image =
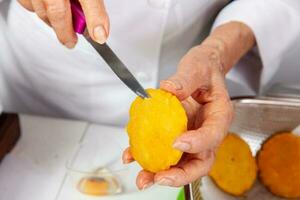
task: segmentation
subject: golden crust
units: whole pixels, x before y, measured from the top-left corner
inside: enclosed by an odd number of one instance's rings
[[[256,179],[257,172],[257,168],[255,160],[247,143],[238,136],[234,134],[228,134],[218,149],[216,155],[216,159],[214,164],[209,174],[219,188],[228,193],[236,196],[240,196],[242,195],[251,188]]]
[[[259,172],[259,177],[262,183],[274,194],[281,197],[290,198],[296,198],[300,197],[300,139],[299,137],[288,132],[284,132],[273,136],[264,143],[259,153],[258,152],[257,160]]]
[[[147,91],[151,98],[143,99],[138,96],[132,104],[130,110],[130,118],[127,126],[127,130],[129,138],[130,147],[130,151],[135,160],[146,170],[152,172],[156,172],[169,169],[171,166],[176,165],[182,156],[182,152],[176,149],[174,149],[172,145],[176,138],[187,130],[187,117],[184,109],[177,97],[165,91],[158,89],[148,89]]]

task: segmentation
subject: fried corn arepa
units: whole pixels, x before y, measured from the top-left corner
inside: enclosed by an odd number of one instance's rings
[[[154,173],[160,171],[169,169],[172,166],[178,163],[183,153],[172,146],[176,138],[182,134],[187,130],[187,117],[184,109],[181,103],[177,98],[177,97],[168,92],[158,89],[148,89],[147,91],[150,96],[150,98],[143,99],[139,97],[136,98],[132,104],[130,110],[130,118],[127,126],[127,130],[129,138],[130,147],[130,151],[135,160],[146,170]]]
[[[212,168],[209,175],[214,181],[219,188],[228,193],[236,196],[240,196],[242,195],[251,188],[256,179],[257,173],[257,169],[256,162],[247,143],[241,138],[235,134],[230,133],[226,137],[219,147],[216,153],[216,158]]]
[[[300,197],[300,137],[299,137],[288,132],[283,132],[285,133],[276,134],[267,140],[263,145],[259,153],[258,152],[257,160],[259,172],[259,177],[261,181],[273,194],[281,197],[290,198],[295,198]]]

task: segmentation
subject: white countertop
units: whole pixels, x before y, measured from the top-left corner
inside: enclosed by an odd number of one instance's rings
[[[180,189],[174,188],[155,186],[145,191],[102,198],[93,198],[82,196],[68,198],[68,189],[63,187],[65,182],[68,178],[66,167],[66,163],[71,157],[74,150],[83,136],[88,124],[83,122],[40,117],[25,115],[21,115],[21,138],[11,153],[7,155],[0,165],[0,200],[53,200],[57,199],[62,200],[87,200],[91,199],[98,200],[154,200],[175,200]],[[93,125],[99,129],[108,127],[97,125]]]

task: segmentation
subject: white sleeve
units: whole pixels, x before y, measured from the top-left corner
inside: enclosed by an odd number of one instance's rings
[[[231,3],[222,10],[217,17],[214,23],[213,28],[230,21],[239,21],[249,26],[254,33],[260,58],[263,66],[260,79],[260,87],[263,87],[272,77],[278,69],[283,56],[289,52],[290,47],[294,44],[297,39],[300,39],[300,0],[236,0]],[[248,74],[238,73],[246,79]],[[235,67],[231,70],[234,71]]]
[[[3,64],[3,59],[2,55],[4,54],[3,52],[5,51],[4,46],[5,48],[4,42],[5,38],[4,40],[3,29],[7,28],[4,26],[4,22],[2,16],[1,9],[0,12],[0,116],[3,110],[3,107],[1,98],[3,83],[3,74],[2,69],[4,62]],[[0,1],[0,7],[1,5],[1,0]]]
[[[3,110],[1,99],[0,97],[0,116]]]
[[[3,110],[1,100],[0,98],[0,116]]]

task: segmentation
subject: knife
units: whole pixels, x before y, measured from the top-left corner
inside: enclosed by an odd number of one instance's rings
[[[99,44],[92,40],[88,35],[89,34],[83,34],[85,32],[86,26],[86,22],[84,14],[80,4],[77,0],[71,0],[71,7],[73,22],[74,31],[79,34],[82,34],[93,47],[109,66],[112,70],[119,78],[122,82],[126,84],[128,88],[130,88],[134,93],[143,98],[149,98],[149,96],[142,86],[141,85],[136,79],[133,75],[123,63],[105,42],[104,44]]]

